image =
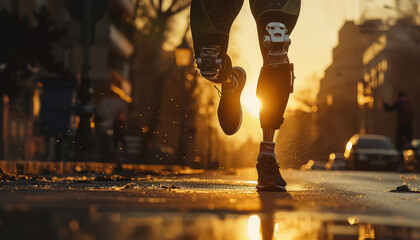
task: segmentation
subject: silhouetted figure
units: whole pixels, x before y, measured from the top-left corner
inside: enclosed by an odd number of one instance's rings
[[[114,121],[113,128],[113,132],[114,148],[115,152],[118,152],[119,148],[119,143],[121,143],[124,150],[126,150],[126,143],[124,137],[124,131],[126,123],[126,119],[124,114],[122,113],[120,113]]]
[[[412,139],[412,134],[413,128],[412,123],[413,115],[412,110],[412,106],[405,93],[406,92],[399,92],[398,99],[394,104],[390,105],[387,103],[383,104],[385,110],[389,112],[396,111],[397,113],[397,123],[396,136],[395,143],[397,150],[402,151],[404,146],[410,143]]]

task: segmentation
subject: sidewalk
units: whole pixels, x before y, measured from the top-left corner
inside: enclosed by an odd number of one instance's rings
[[[104,174],[109,175],[107,174],[129,173],[135,175],[140,174],[144,175],[145,174],[192,174],[205,172],[204,170],[198,169],[193,169],[189,167],[177,165],[155,165],[133,164],[121,164],[106,162],[107,163],[99,162],[52,162],[30,161],[4,161],[0,161],[0,169],[5,173],[9,175],[16,175],[20,174],[31,175],[47,174],[62,175],[68,175],[88,173]]]

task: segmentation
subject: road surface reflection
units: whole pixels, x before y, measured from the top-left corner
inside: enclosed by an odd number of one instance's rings
[[[363,216],[351,216],[328,214],[313,214],[306,212],[288,211],[266,212],[243,214],[220,212],[166,212],[146,211],[138,212],[130,210],[116,212],[98,209],[94,205],[87,209],[41,209],[33,210],[20,206],[3,208],[0,212],[0,239],[84,239],[88,240],[99,239],[103,240],[114,239],[124,240],[139,239],[210,239],[214,240],[223,239],[234,239],[265,240],[269,239],[296,240],[369,239],[420,239],[420,230],[412,227],[401,226],[383,225],[379,222],[362,222]]]

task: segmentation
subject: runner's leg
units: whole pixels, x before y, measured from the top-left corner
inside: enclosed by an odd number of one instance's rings
[[[192,0],[191,7],[191,29],[193,38],[195,59],[198,67],[202,76],[207,79],[216,83],[221,83],[221,96],[217,112],[220,125],[223,131],[228,135],[233,135],[239,130],[242,120],[242,111],[240,101],[240,97],[246,81],[246,73],[241,67],[232,67],[232,63],[229,56],[226,55],[228,44],[230,29],[243,4],[243,0]]]
[[[250,0],[251,9],[257,25],[259,41],[264,63],[260,74],[257,91],[257,95],[262,103],[262,108],[260,112],[261,126],[267,142],[273,140],[275,130],[279,129],[283,121],[283,115],[288,101],[289,95],[293,90],[293,65],[289,63],[287,55],[288,47],[290,43],[288,39],[296,24],[300,12],[301,0]],[[282,25],[286,28],[283,33],[281,29]],[[279,41],[274,40],[278,37]],[[287,36],[281,36],[285,33]]]
[[[260,119],[263,132],[263,141],[261,142],[259,155],[257,159],[258,183],[257,187],[258,191],[286,191],[286,182],[281,176],[274,152],[275,146],[274,140],[275,132],[279,129],[283,122],[283,115],[289,98],[289,94],[293,91],[293,82],[294,78],[293,69],[293,65],[289,63],[288,52],[288,48],[291,42],[289,37],[296,24],[300,9],[301,0],[250,0],[250,6],[257,25],[259,41],[264,63],[260,73],[257,89],[257,95],[262,104],[260,112]]]
[[[197,62],[197,66],[200,70],[202,75],[209,80],[220,83],[226,80],[230,75],[232,67],[230,59],[226,54],[228,46],[229,36],[230,29],[243,4],[243,0],[192,0],[190,18],[194,49],[194,56]]]

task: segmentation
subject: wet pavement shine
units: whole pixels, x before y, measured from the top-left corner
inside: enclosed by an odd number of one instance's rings
[[[342,239],[420,239],[420,195],[416,191],[420,186],[419,175],[376,172],[356,172],[306,171],[286,170],[282,172],[289,184],[287,193],[259,193],[255,192],[256,174],[255,169],[244,169],[235,171],[221,171],[184,175],[147,175],[134,177],[114,176],[83,175],[60,177],[39,177],[16,176],[12,179],[0,179],[0,239],[128,239],[296,239],[315,239],[319,240]],[[389,192],[403,184],[408,186],[414,192]]]

